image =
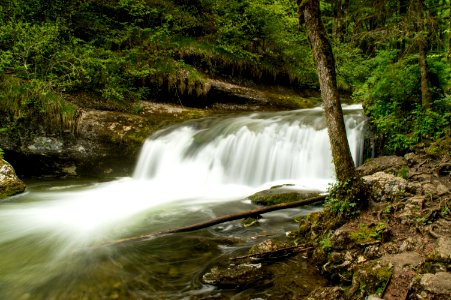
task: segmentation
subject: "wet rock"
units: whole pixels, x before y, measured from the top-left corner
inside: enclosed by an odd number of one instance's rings
[[[261,263],[255,264],[245,263],[240,264],[231,264],[225,267],[218,266],[214,267],[208,272],[202,276],[202,283],[214,285],[220,287],[240,287],[247,286],[268,277],[269,274],[263,269]]]
[[[271,297],[262,297],[265,299],[304,299],[314,290],[319,287],[327,286],[327,281],[321,276],[316,268],[309,264],[309,260],[303,257],[304,253],[299,255],[289,260],[285,260],[271,264],[267,266],[272,275],[271,279],[267,280],[271,287]]]
[[[14,131],[0,132],[0,147],[5,151],[5,155],[10,163],[14,165],[17,173],[21,176],[80,176],[111,177],[128,175],[131,173],[140,149],[143,143],[148,136],[164,126],[203,116],[207,114],[196,109],[187,109],[172,105],[143,102],[139,104],[142,111],[138,114],[102,110],[90,108],[88,103],[84,103],[83,109],[79,109],[73,126],[70,130],[60,131],[54,129],[44,128],[38,124],[32,124]]]
[[[363,176],[371,175],[375,173],[383,171],[386,173],[394,173],[398,172],[402,168],[407,166],[407,161],[405,158],[397,156],[383,156],[375,158],[369,160],[362,165],[357,168],[358,172]]]
[[[9,163],[4,160],[0,158],[0,199],[20,193],[22,193],[25,189],[25,185],[17,176],[13,168]]]
[[[258,192],[248,197],[255,204],[267,206],[282,203],[288,203],[305,199],[318,196],[321,193],[318,191],[306,191],[296,190],[281,186]]]
[[[451,174],[451,163],[441,163],[437,168],[437,172],[439,176],[450,176]]]
[[[332,300],[345,299],[344,296],[344,290],[340,287],[323,287],[315,289],[313,292],[311,292],[307,298],[309,300]]]
[[[291,254],[295,253],[295,248],[290,247],[290,245],[286,243],[280,241],[272,240],[266,240],[254,246],[249,250],[249,253],[253,259],[275,259],[275,258],[279,259]]]
[[[445,296],[449,297],[451,294],[451,273],[447,272],[441,272],[434,274],[424,274],[421,278],[420,283],[423,289],[436,295],[437,296]]]
[[[26,146],[28,151],[33,154],[38,153],[42,155],[47,155],[62,152],[63,148],[63,142],[60,138],[41,136],[39,136],[34,138],[32,142]]]

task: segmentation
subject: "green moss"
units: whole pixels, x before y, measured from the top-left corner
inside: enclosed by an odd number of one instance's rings
[[[409,175],[409,168],[405,166],[401,167],[398,171],[397,169],[394,175],[398,177],[405,178],[403,179],[408,179]]]
[[[380,241],[384,239],[386,235],[387,231],[387,225],[384,223],[380,223],[376,224],[359,224],[357,230],[350,232],[350,237],[355,244],[363,244],[376,241]]]
[[[284,193],[272,195],[271,194],[265,195],[259,194],[255,194],[249,197],[250,200],[255,204],[268,206],[283,203],[287,203],[297,201],[305,198],[300,194],[296,192],[290,192],[288,193]]]
[[[451,136],[448,135],[440,139],[438,139],[432,143],[430,145],[427,149],[426,147],[426,153],[432,156],[440,157],[441,156],[451,153]]]
[[[386,287],[391,277],[393,270],[393,268],[389,266],[384,266],[380,265],[377,261],[372,261],[360,267],[356,273],[355,271],[352,281],[352,286],[348,293],[350,298],[354,298],[358,292],[361,295],[368,295],[375,294],[381,296],[385,290]]]
[[[258,220],[261,219],[261,216],[256,216],[258,217],[249,217],[242,220],[241,223],[244,227],[250,227],[256,225],[258,225]]]

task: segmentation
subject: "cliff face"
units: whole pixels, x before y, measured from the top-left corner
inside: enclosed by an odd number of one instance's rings
[[[131,114],[122,112],[106,111],[91,109],[80,109],[72,132],[53,133],[33,128],[26,132],[16,131],[4,132],[0,134],[0,144],[5,152],[5,157],[15,168],[18,174],[25,177],[34,176],[116,176],[128,174],[131,172],[143,141],[152,133],[165,125],[192,118],[204,113],[176,106],[144,104],[140,114]]]

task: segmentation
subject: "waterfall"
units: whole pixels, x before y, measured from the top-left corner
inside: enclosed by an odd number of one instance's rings
[[[17,196],[18,201],[0,207],[0,216],[5,222],[0,228],[0,243],[27,233],[59,230],[63,236],[70,231],[69,239],[90,242],[123,223],[131,222],[137,215],[173,205],[178,209],[201,210],[209,204],[246,199],[249,195],[278,184],[294,184],[296,189],[303,189],[324,191],[335,178],[325,121],[321,108],[294,111],[246,114],[201,119],[166,129],[150,137],[144,144],[132,178],[126,178],[73,190],[69,187],[59,190],[31,193]],[[361,162],[363,150],[363,127],[365,120],[360,105],[344,107],[345,120],[351,152],[357,164]]]
[[[146,141],[142,149],[133,177],[139,180],[151,180],[157,182],[182,182],[198,185],[238,184],[256,187],[269,182],[290,181],[302,182],[323,180],[330,181],[334,179],[334,171],[325,120],[321,108],[316,108],[276,113],[256,113],[249,115],[233,116],[220,119],[213,118],[192,123],[160,132]],[[362,114],[360,105],[344,107],[345,120],[351,152],[357,165],[361,162],[363,150],[363,126],[365,119]]]
[[[165,299],[189,299],[191,291],[199,292],[198,283],[192,284],[193,273],[200,273],[222,246],[223,238],[239,230],[243,235],[266,238],[267,234],[279,234],[295,224],[286,224],[279,220],[291,220],[290,212],[264,215],[267,220],[274,218],[275,222],[263,222],[255,228],[241,228],[240,223],[208,231],[205,236],[218,236],[207,241],[210,248],[198,247],[199,239],[161,238],[127,246],[90,248],[106,241],[193,224],[221,215],[233,213],[253,207],[245,197],[275,184],[294,183],[299,188],[324,190],[334,179],[334,175],[326,125],[320,108],[286,112],[245,114],[197,120],[161,131],[148,139],[142,149],[133,177],[100,183],[84,183],[78,179],[39,183],[44,189],[28,187],[28,192],[6,199],[0,206],[0,299],[66,299],[69,294],[78,299],[85,297],[96,299],[110,297],[113,283],[128,289],[133,298],[142,298],[142,293],[146,291],[151,299],[154,290]],[[364,118],[359,106],[344,107],[348,138],[354,159],[358,165],[362,159]],[[181,281],[176,282],[170,271],[176,265],[187,265],[180,274]]]

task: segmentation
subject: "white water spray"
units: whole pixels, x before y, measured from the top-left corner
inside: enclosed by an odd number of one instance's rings
[[[326,125],[320,108],[279,113],[262,113],[223,119],[213,123],[207,120],[194,126],[187,125],[167,133],[161,133],[158,137],[147,140],[141,153],[134,175],[135,179],[156,181],[163,184],[167,182],[179,183],[184,182],[197,187],[228,184],[235,184],[255,187],[277,181],[281,182],[294,181],[302,185],[312,185],[317,181],[324,190],[324,181],[331,182],[334,178],[334,173]],[[362,128],[364,121],[357,105],[345,109],[347,132],[353,159],[359,164],[362,156],[363,147]]]

